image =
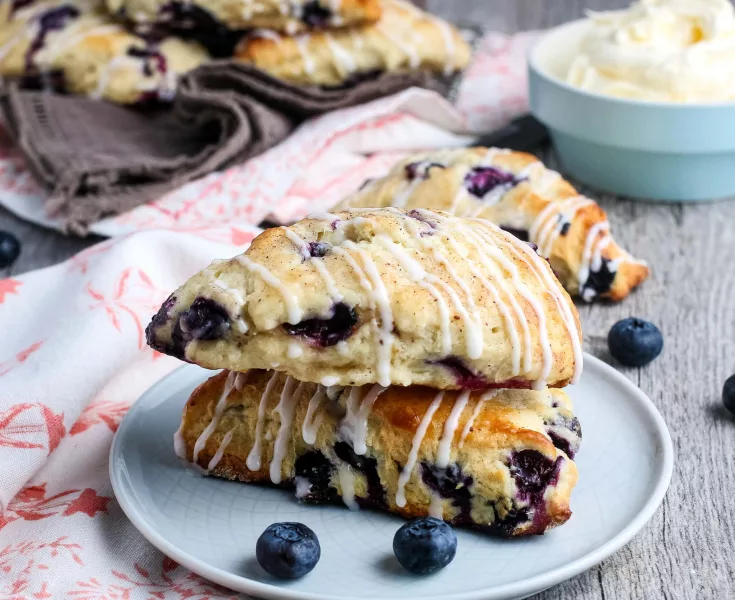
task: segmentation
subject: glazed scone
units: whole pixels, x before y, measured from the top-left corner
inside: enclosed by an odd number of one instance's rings
[[[486,219],[536,245],[541,256],[548,258],[555,272],[569,293],[588,301],[598,298],[621,300],[648,277],[649,269],[645,262],[634,259],[613,240],[605,211],[591,199],[581,196],[570,184],[529,154],[494,148],[490,149],[477,147],[428,152],[415,155],[396,165],[386,177],[366,182],[361,189],[341,202],[335,209],[391,206],[409,209],[423,208],[446,211],[453,215]]]
[[[22,77],[41,80],[53,76],[55,83],[69,93],[80,94],[126,104],[159,100],[170,100],[175,92],[177,75],[196,67],[207,59],[207,54],[199,45],[173,38],[154,44],[128,32],[103,13],[99,2],[82,0],[60,1],[52,2],[35,2],[14,12],[12,20],[0,28],[0,74],[10,77]]]
[[[377,21],[381,14],[381,0],[184,0],[106,0],[110,12],[118,17],[140,25],[164,26],[176,30],[206,31],[219,27],[232,30],[260,28],[292,34],[308,30],[351,26]]]
[[[570,495],[577,479],[577,469],[572,459],[581,441],[581,429],[564,391],[497,390],[482,392],[438,391],[418,386],[408,388],[372,386],[338,389],[303,383],[278,372],[252,371],[246,373],[222,372],[195,389],[184,410],[182,424],[174,439],[177,453],[207,473],[244,482],[262,482],[294,488],[298,499],[310,503],[343,502],[350,508],[371,507],[410,517],[431,515],[459,526],[467,526],[505,537],[539,534],[568,520]]]
[[[266,32],[256,32],[245,37],[236,49],[234,59],[252,64],[278,78],[301,85],[338,86],[368,73],[413,71],[421,69],[448,75],[465,68],[470,60],[470,48],[457,30],[444,20],[422,11],[410,4],[394,0],[383,0],[383,17],[376,23],[343,30],[319,32],[294,36],[281,36]]]
[[[463,219],[436,212],[387,208],[314,215],[289,227],[272,228],[259,235],[245,253],[227,261],[217,261],[182,285],[164,304],[147,329],[148,342],[154,349],[209,368],[226,368],[239,371],[256,368],[281,370],[301,381],[346,385],[382,384],[425,385],[440,389],[530,388],[561,387],[577,379],[582,369],[581,333],[576,309],[548,265],[530,246],[485,220]]]

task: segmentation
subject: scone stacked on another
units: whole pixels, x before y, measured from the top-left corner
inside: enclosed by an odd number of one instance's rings
[[[208,59],[206,51],[198,44],[171,37],[154,43],[127,31],[104,12],[101,0],[14,0],[2,15],[7,21],[0,26],[0,74],[10,77],[20,77],[31,87],[51,88],[125,104],[132,104],[171,99],[175,92],[177,75],[192,69]]]
[[[569,496],[578,476],[573,460],[582,436],[565,392],[554,388],[577,380],[582,368],[581,335],[577,312],[549,266],[532,247],[486,221],[463,219],[439,212],[385,208],[314,215],[294,225],[266,230],[242,256],[212,263],[170,296],[147,328],[147,342],[157,350],[212,369],[227,369],[193,391],[174,442],[177,453],[208,473],[246,482],[268,482],[295,488],[297,497],[312,502],[343,501],[348,507],[371,506],[407,517],[429,515],[504,536],[540,533],[569,519]]]
[[[589,198],[582,196],[556,172],[548,169],[532,155],[495,148],[478,147],[428,152],[414,155],[396,165],[385,177],[366,182],[360,190],[344,199],[334,210],[391,206],[409,210],[421,208],[446,211],[456,216],[486,219],[519,237],[536,245],[539,253],[550,261],[551,265],[569,293],[591,302],[594,298],[621,300],[648,277],[649,269],[645,262],[635,259],[614,241],[605,210]]]
[[[457,29],[442,19],[421,10],[402,0],[382,0],[382,15],[377,22],[332,31],[328,30],[303,33],[295,36],[283,35],[269,31],[259,30],[245,36],[235,49],[234,59],[251,64],[276,77],[300,85],[317,85],[327,87],[336,87],[384,72],[396,73],[423,70],[442,75],[450,75],[464,69],[469,62],[471,54],[469,46]]]

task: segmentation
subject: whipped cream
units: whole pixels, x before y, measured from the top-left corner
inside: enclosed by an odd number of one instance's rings
[[[567,82],[577,87],[597,93],[631,99],[674,102],[709,102],[735,99],[735,9],[729,0],[640,0],[627,10],[589,13],[590,26],[581,43],[580,53],[573,62],[567,74]]]

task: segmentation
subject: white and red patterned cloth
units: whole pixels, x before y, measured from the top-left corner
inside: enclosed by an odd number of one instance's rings
[[[0,282],[0,600],[63,598],[79,600],[240,598],[183,569],[149,545],[127,520],[114,499],[107,473],[107,458],[113,434],[131,403],[148,387],[180,363],[145,346],[144,327],[170,291],[215,258],[240,253],[259,231],[254,225],[270,215],[288,221],[329,207],[368,177],[379,176],[410,150],[468,144],[472,132],[489,131],[527,110],[525,55],[536,34],[505,35],[494,33],[486,35],[467,74],[454,107],[429,91],[413,90],[306,122],[287,141],[256,159],[192,183],[151,204],[93,226],[92,231],[113,237],[58,265]],[[41,212],[42,196],[6,137],[0,140],[0,203],[24,218],[54,227]]]

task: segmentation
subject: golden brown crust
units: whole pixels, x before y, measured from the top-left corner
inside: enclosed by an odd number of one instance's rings
[[[327,0],[318,0],[316,9],[312,0],[291,0],[285,3],[281,0],[188,0],[187,4],[202,12],[202,20],[213,21],[230,30],[241,30],[259,28],[293,34],[313,29],[346,27],[378,21],[381,14],[381,0],[340,0],[338,4]],[[166,7],[171,5],[170,0],[106,0],[109,11],[136,23],[146,25],[151,24],[176,27],[183,27],[197,31],[197,21],[190,24],[176,21],[176,16]]]
[[[408,213],[391,208],[313,216],[289,227],[269,229],[256,238],[244,255],[213,264],[175,291],[148,328],[148,341],[154,348],[210,368],[226,368],[242,371],[252,368],[278,369],[300,380],[345,385],[383,384],[424,385],[440,389],[565,386],[582,368],[581,331],[576,310],[545,261],[526,244],[485,221],[462,219],[428,211]],[[199,325],[222,319],[217,331]]]
[[[244,38],[235,52],[235,59],[252,64],[278,78],[304,85],[338,86],[362,73],[413,71],[419,69],[448,74],[466,68],[470,58],[470,48],[456,29],[446,22],[407,3],[394,0],[384,0],[382,18],[376,23],[339,31],[326,31],[292,37],[265,36],[257,34]]]
[[[615,242],[611,236],[606,213],[598,204],[582,196],[555,172],[545,168],[534,156],[525,153],[483,148],[469,148],[417,154],[396,165],[386,177],[375,180],[340,203],[336,208],[400,206],[407,209],[422,208],[447,211],[454,215],[487,219],[501,226],[527,233],[530,241],[538,245],[541,254],[549,258],[553,268],[568,291],[587,300],[598,298],[621,300],[648,277],[649,270],[646,264],[633,258]],[[503,174],[515,177],[515,181],[500,184],[483,199],[467,191],[467,177],[472,169],[490,166],[497,168]],[[405,167],[413,164],[433,165],[429,167],[418,167],[419,177],[412,180]]]
[[[440,392],[423,387],[389,388],[378,394],[370,410],[363,410],[376,393],[372,387],[344,390],[330,401],[325,389],[313,384],[299,384],[284,375],[266,371],[252,371],[246,374],[219,373],[195,390],[185,408],[181,430],[188,460],[193,460],[198,439],[200,447],[195,463],[215,475],[244,482],[268,482],[295,488],[305,501],[340,501],[340,497],[350,506],[350,487],[354,487],[355,502],[408,517],[425,516],[441,505],[441,517],[456,524],[476,527],[499,535],[522,535],[540,533],[569,519],[569,496],[578,476],[574,462],[551,441],[567,434],[567,451],[577,450],[580,437],[579,426],[572,414],[568,397],[560,390],[531,391],[505,390],[488,393]],[[402,471],[413,451],[416,458],[403,488],[401,482]],[[209,437],[201,434],[211,425],[219,403],[222,411]],[[447,432],[451,441],[443,463],[440,448]],[[306,429],[315,436],[312,441],[303,431],[316,418],[320,426]],[[282,461],[274,458],[282,441]],[[318,408],[306,418],[310,403]],[[258,409],[263,408],[258,436]],[[425,436],[417,435],[424,420]],[[365,423],[364,435],[360,433],[360,421]],[[229,382],[231,391],[223,400]],[[428,421],[424,415],[435,410]],[[211,462],[219,452],[221,460]],[[230,436],[229,444],[223,445],[226,436]],[[252,450],[260,443],[261,452]],[[405,493],[405,504],[398,500]]]
[[[80,0],[55,0],[34,3],[14,13],[12,20],[0,26],[0,75],[14,77],[43,74],[62,74],[64,91],[127,104],[147,101],[153,99],[170,100],[175,91],[177,75],[196,67],[207,59],[208,55],[199,45],[174,38],[166,38],[159,44],[151,45],[142,38],[130,33],[101,11],[99,2]],[[41,24],[42,20],[46,22],[45,29]]]

